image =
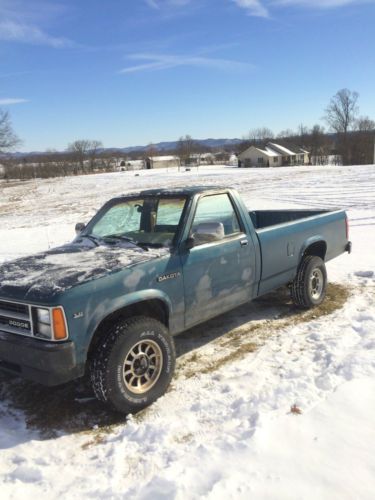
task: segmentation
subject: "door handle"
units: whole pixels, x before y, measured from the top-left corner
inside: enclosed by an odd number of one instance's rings
[[[240,243],[241,246],[246,246],[248,245],[248,241],[247,239],[245,240],[241,240]]]

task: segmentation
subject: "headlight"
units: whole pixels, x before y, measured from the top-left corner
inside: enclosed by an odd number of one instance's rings
[[[50,312],[48,309],[44,309],[38,308],[36,310],[37,320],[38,322],[46,324],[50,324]]]
[[[41,308],[34,308],[34,335],[41,338],[48,339],[52,339],[52,335],[51,318],[49,309]]]
[[[54,307],[50,309],[45,308],[33,307],[32,311],[34,336],[40,338],[47,340],[66,340],[68,337],[67,324],[66,326],[65,316],[62,307]]]

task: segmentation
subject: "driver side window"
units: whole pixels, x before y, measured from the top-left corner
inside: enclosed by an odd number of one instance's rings
[[[238,218],[228,194],[219,194],[217,195],[209,195],[204,197],[199,200],[192,227],[192,233],[193,235],[200,232],[200,228],[212,226],[223,232],[224,237],[236,234],[241,232],[241,229]]]

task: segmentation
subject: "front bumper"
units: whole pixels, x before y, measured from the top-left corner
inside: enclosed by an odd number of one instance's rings
[[[83,375],[83,369],[76,364],[75,344],[70,341],[61,343],[47,342],[20,336],[0,331],[0,369],[4,370],[41,384],[49,386],[62,384]]]

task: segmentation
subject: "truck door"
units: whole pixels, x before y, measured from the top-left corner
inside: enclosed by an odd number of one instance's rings
[[[195,241],[194,247],[184,253],[182,258],[185,299],[185,326],[188,327],[215,316],[251,299],[251,287],[255,277],[255,256],[252,241],[246,234],[241,220],[228,193],[222,194],[206,195],[199,199],[190,232]],[[217,231],[217,235],[213,235],[209,240],[203,231],[210,231],[210,227]]]

